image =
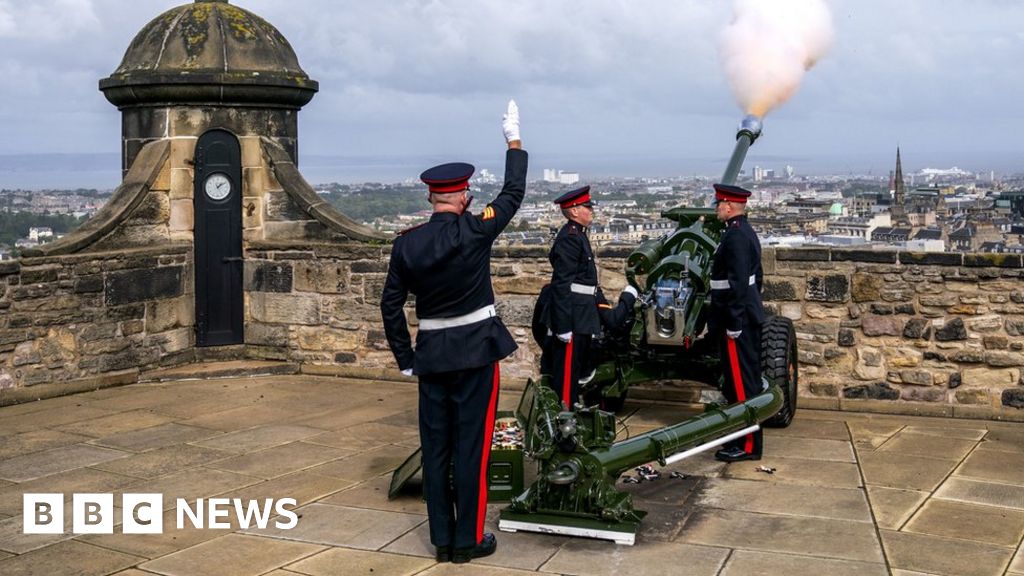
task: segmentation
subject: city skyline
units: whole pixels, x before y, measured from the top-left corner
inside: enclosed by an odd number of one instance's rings
[[[327,180],[357,181],[352,165],[370,157],[391,164],[406,162],[413,176],[416,162],[464,158],[490,168],[500,163],[499,117],[506,99],[515,96],[523,112],[523,134],[538,176],[544,167],[581,172],[581,177],[711,175],[727,160],[741,111],[733,99],[718,53],[718,36],[732,16],[731,3],[638,1],[625,5],[611,0],[559,2],[400,2],[385,7],[357,0],[344,7],[318,0],[302,2],[301,9],[264,0],[231,2],[269,20],[289,39],[307,73],[320,83],[321,91],[300,115],[300,161]],[[831,50],[805,78],[794,98],[766,116],[764,136],[752,149],[744,167],[794,165],[799,173],[888,173],[899,144],[908,171],[956,166],[976,172],[1014,173],[1024,149],[1012,128],[1023,120],[1015,99],[1024,81],[1009,72],[1024,49],[1016,24],[1024,14],[1024,5],[998,0],[969,3],[910,1],[893,5],[879,1],[831,0],[835,33]],[[42,0],[29,5],[0,0],[0,68],[10,80],[0,86],[5,137],[0,142],[3,167],[18,163],[14,155],[96,154],[77,175],[116,185],[120,167],[103,158],[116,157],[120,136],[120,117],[95,86],[115,69],[132,37],[147,22],[179,1],[122,4],[109,0]],[[11,169],[0,168],[1,186],[17,185]],[[349,159],[320,169],[331,158]]]

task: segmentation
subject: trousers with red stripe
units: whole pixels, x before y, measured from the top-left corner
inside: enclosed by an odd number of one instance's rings
[[[760,356],[762,328],[757,325],[746,325],[738,338],[731,339],[722,331],[720,337],[720,358],[725,377],[722,392],[730,404],[744,401],[763,392]],[[749,454],[761,455],[763,447],[763,434],[760,430],[725,444],[725,448],[738,447]]]
[[[565,343],[555,337],[550,337],[551,345],[549,350],[551,365],[551,375],[550,384],[565,408],[572,410],[573,405],[579,400],[579,379],[587,376],[588,355],[590,350],[592,339],[592,335],[573,333],[570,343]]]
[[[472,548],[482,540],[487,500],[487,470],[490,453],[500,378],[499,364],[495,363],[479,368],[419,375],[419,423],[422,452],[423,489],[427,505],[431,543],[438,547]]]

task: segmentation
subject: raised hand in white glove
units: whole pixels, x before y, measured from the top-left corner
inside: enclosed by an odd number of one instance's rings
[[[734,331],[730,330],[726,330],[726,333],[729,339],[735,339],[737,338],[742,334],[742,330]]]
[[[638,296],[638,292],[635,287],[631,285],[627,285],[623,291],[623,294],[627,294],[626,293],[630,294],[635,298],[639,297]]]
[[[564,343],[567,343],[571,341],[572,336],[572,332],[565,332],[567,333],[559,334],[558,333],[557,338]]]
[[[520,123],[518,107],[514,100],[510,100],[508,104],[507,110],[502,119],[502,128],[506,141],[509,142],[520,140]]]
[[[414,369],[410,368],[409,369],[405,369],[401,370],[401,373],[405,376],[413,376],[413,370]]]

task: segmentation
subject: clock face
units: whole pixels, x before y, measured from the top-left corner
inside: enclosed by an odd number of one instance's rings
[[[219,173],[214,173],[207,177],[204,184],[204,190],[208,197],[214,200],[221,200],[227,197],[230,193],[232,189],[232,185],[230,180],[225,174]]]

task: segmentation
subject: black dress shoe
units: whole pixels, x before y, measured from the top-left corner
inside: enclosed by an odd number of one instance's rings
[[[452,546],[437,546],[436,549],[436,553],[435,557],[437,562],[442,563],[451,561],[452,555]]]
[[[718,450],[715,454],[715,458],[720,461],[727,462],[735,462],[749,460],[760,460],[762,455],[748,453],[738,447],[731,447]]]
[[[489,533],[485,533],[482,540],[475,547],[469,548],[455,548],[452,554],[451,563],[466,563],[473,559],[488,556],[494,553],[496,549],[496,540],[493,534]]]

